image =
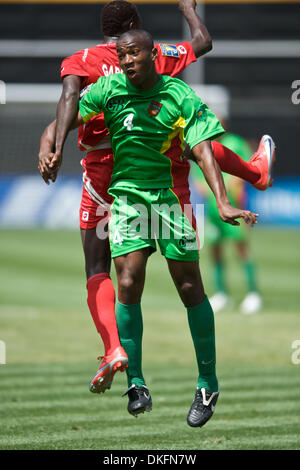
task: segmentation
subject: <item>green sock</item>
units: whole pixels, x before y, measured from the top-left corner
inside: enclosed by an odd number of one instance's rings
[[[214,273],[214,281],[216,288],[218,292],[225,292],[226,294],[227,290],[224,281],[224,267],[223,263],[214,263],[213,271]]]
[[[216,375],[216,363],[215,340],[214,315],[208,298],[207,297],[199,304],[192,307],[187,307],[188,319],[191,333],[195,349],[199,374],[197,387],[199,388],[204,387],[213,392],[218,391],[218,381]]]
[[[254,264],[253,262],[248,260],[243,263],[243,268],[246,276],[246,280],[249,292],[257,292],[257,289],[256,276]]]
[[[116,305],[116,318],[120,340],[121,344],[128,356],[128,368],[126,369],[128,384],[128,388],[133,384],[140,386],[146,384],[142,372],[142,347],[143,323],[141,307],[140,303],[131,305],[127,305],[117,302]]]

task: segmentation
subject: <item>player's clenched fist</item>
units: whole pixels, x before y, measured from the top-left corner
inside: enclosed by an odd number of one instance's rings
[[[38,169],[45,183],[49,185],[50,181],[55,182],[59,168],[61,164],[61,154],[57,154],[52,152],[48,152],[46,153],[40,152],[38,158],[39,158]]]

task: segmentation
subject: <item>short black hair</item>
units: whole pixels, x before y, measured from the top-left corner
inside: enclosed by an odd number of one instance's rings
[[[104,6],[101,12],[101,23],[102,31],[105,36],[116,37],[129,30],[130,24],[138,25],[142,23],[136,6],[135,5],[124,0],[114,0]]]
[[[154,46],[152,35],[148,32],[144,30],[140,29],[130,29],[121,35],[118,40],[118,43],[124,39],[128,37],[129,38],[133,38],[137,37],[143,40],[144,44],[145,45],[147,49],[151,50],[155,47]]]

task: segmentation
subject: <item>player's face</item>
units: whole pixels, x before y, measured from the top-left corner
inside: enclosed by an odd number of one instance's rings
[[[154,86],[156,79],[156,73],[154,64],[157,54],[155,47],[151,51],[141,40],[135,39],[130,39],[117,43],[117,52],[121,68],[128,78],[132,85],[133,85],[137,88],[144,89],[150,88]]]

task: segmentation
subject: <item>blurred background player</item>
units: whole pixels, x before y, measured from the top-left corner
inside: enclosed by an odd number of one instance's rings
[[[228,241],[232,241],[235,247],[238,259],[242,269],[247,291],[247,294],[241,304],[240,309],[242,313],[249,314],[258,312],[262,307],[262,299],[258,290],[255,265],[250,254],[249,241],[250,234],[248,228],[244,224],[237,227],[230,226],[222,221],[219,216],[215,200],[212,196],[202,173],[196,165],[192,165],[191,172],[191,179],[195,190],[200,192],[205,198],[205,212],[206,216],[205,239],[208,243],[210,248],[210,254],[213,265],[213,282],[215,293],[210,299],[214,312],[217,312],[232,306],[232,301],[226,280],[226,264],[224,250],[226,250]],[[242,179],[223,173],[228,196],[231,204],[241,207],[245,207],[246,199],[246,183]],[[252,154],[252,150],[246,139],[239,135],[228,132],[218,140],[218,141],[247,161]],[[228,128],[225,120],[219,118],[224,128]]]
[[[127,356],[120,344],[115,317],[115,293],[110,274],[111,258],[108,238],[100,239],[97,235],[97,225],[107,225],[107,213],[103,215],[103,211],[109,208],[113,198],[107,193],[113,168],[113,156],[108,131],[101,113],[79,129],[78,142],[80,150],[88,152],[81,162],[83,169],[83,189],[80,210],[80,225],[85,261],[88,294],[87,301],[95,325],[104,343],[105,353],[97,373],[90,383],[90,390],[98,394],[110,388],[115,370],[124,370],[127,364]],[[62,61],[61,72],[63,87],[62,94],[57,107],[57,124],[55,121],[48,126],[43,134],[39,156],[39,170],[46,183],[54,182],[62,160],[62,149],[53,143],[57,127],[56,141],[62,142],[77,114],[80,91],[92,83],[96,82],[99,77],[121,72],[115,46],[115,42],[120,35],[130,29],[137,29],[141,27],[141,19],[135,5],[129,2],[116,0],[104,5],[101,14],[101,24],[105,43],[78,52]],[[158,54],[156,68],[158,73],[174,76],[184,70],[187,66],[212,48],[211,39],[204,24],[195,11],[196,4],[195,0],[179,0],[179,8],[187,21],[191,32],[191,40],[174,45],[170,44],[157,44]],[[55,149],[57,160],[49,172],[50,161],[47,155]]]

